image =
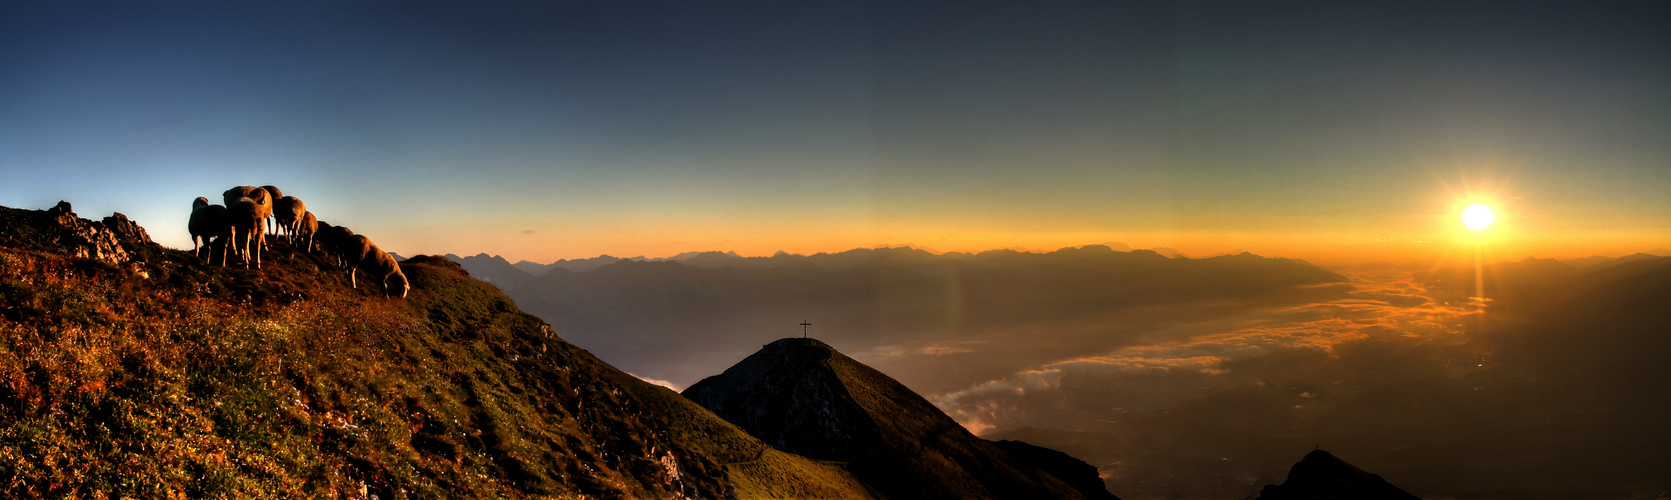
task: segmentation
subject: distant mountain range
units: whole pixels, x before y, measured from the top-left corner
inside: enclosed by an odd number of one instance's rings
[[[510,265],[532,276],[541,276],[555,269],[563,269],[573,272],[587,272],[622,260],[645,262],[664,262],[668,261],[683,262],[698,265],[729,262],[735,259],[747,261],[747,259],[733,252],[686,252],[671,257],[659,258],[649,258],[642,256],[623,258],[611,256],[606,254],[591,258],[575,259],[564,259],[546,264],[542,264],[524,260]],[[476,258],[491,257],[484,254],[477,254]],[[460,259],[454,255],[448,255],[449,258]],[[490,256],[501,260],[505,259],[495,256]]]
[[[578,268],[609,262],[586,272],[558,266],[538,277],[494,255],[450,256],[479,278],[497,285],[526,310],[546,319],[576,342],[636,374],[686,385],[720,370],[770,337],[798,333],[801,321],[810,321],[816,334],[855,352],[896,349],[942,352],[980,351],[978,343],[1024,337],[1041,328],[1092,329],[1127,321],[1134,311],[1201,301],[1280,301],[1299,296],[1333,292],[1308,286],[1346,281],[1344,277],[1300,261],[1265,258],[1246,253],[1202,259],[1170,258],[1148,250],[1118,251],[1106,246],[1094,245],[1040,254],[1012,251],[934,254],[911,248],[858,249],[832,254],[744,257],[718,252],[689,253],[662,261],[605,258],[560,262]],[[1049,343],[1036,343],[1023,350],[1009,350],[992,363],[1026,363],[1066,354]],[[1136,339],[1113,332],[1094,334],[1109,347],[1132,342]]]
[[[622,261],[651,262],[677,262],[700,267],[770,267],[803,259],[817,260],[833,254],[820,253],[809,256],[780,251],[769,257],[745,257],[733,251],[690,251],[667,257],[618,257],[606,254],[590,258],[562,259],[547,264],[524,260],[512,263],[500,256],[482,253],[464,258],[455,254],[446,254],[448,258],[462,262],[467,260],[479,263],[489,260],[502,261],[530,276],[539,277],[559,268],[576,273],[589,272],[610,264]],[[946,255],[954,258],[979,255],[971,252],[948,252],[943,254],[907,245],[874,247],[868,250],[902,249],[920,251],[936,255]],[[1172,248],[1158,247],[1146,250],[1170,258],[1191,258]],[[1116,251],[1131,251],[1130,246],[1120,243],[1103,243],[1095,246],[1108,247]],[[1020,249],[1008,249],[995,252],[1038,253]],[[1208,256],[1236,255],[1242,251]]]

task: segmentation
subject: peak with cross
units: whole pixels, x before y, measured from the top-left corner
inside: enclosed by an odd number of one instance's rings
[[[921,396],[889,376],[847,356],[818,339],[790,337],[775,341],[718,375],[704,379],[683,392],[685,396],[778,449],[815,459],[847,463],[861,482],[882,492],[888,498],[1023,498],[1110,499],[1094,467],[1054,451],[1040,452],[1031,448],[1015,453],[975,436]],[[934,456],[937,460],[918,460],[923,456]],[[1057,457],[1038,461],[1039,456]]]

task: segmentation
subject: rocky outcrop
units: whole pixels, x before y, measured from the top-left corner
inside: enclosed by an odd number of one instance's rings
[[[36,217],[50,218],[61,230],[47,240],[53,248],[47,249],[71,256],[95,260],[113,265],[124,265],[131,259],[128,251],[121,245],[116,233],[107,228],[103,223],[80,218],[73,212],[71,204],[66,201],[60,201],[57,205],[45,211],[36,213]]]
[[[105,227],[115,234],[118,239],[129,240],[134,243],[143,244],[153,243],[151,239],[143,228],[120,212],[116,212],[110,216],[104,218],[102,222]]]
[[[144,264],[139,262],[134,252],[139,246],[151,245],[152,241],[144,229],[121,213],[115,213],[99,222],[81,218],[74,212],[70,203],[62,201],[47,210],[25,210],[0,207],[0,245],[14,246],[98,261],[110,265],[143,272]]]

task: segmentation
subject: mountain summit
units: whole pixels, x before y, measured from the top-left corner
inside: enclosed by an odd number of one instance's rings
[[[1063,468],[1060,461],[1036,462],[1012,454],[994,443],[978,438],[919,395],[884,374],[846,356],[817,339],[789,338],[775,341],[719,375],[702,380],[685,391],[684,395],[778,449],[816,459],[845,462],[860,480],[890,498],[1115,498],[1103,490],[1093,468],[1077,460]]]
[[[1255,500],[1300,500],[1349,498],[1371,500],[1418,500],[1418,498],[1389,483],[1379,476],[1360,469],[1336,457],[1330,453],[1319,449],[1308,454],[1299,462],[1294,465],[1283,485],[1265,485]]]

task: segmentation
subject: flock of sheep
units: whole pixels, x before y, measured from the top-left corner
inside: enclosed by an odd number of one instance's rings
[[[206,197],[195,198],[188,227],[193,239],[193,253],[211,264],[218,262],[224,266],[235,255],[246,268],[260,269],[260,258],[268,232],[267,218],[273,217],[272,236],[285,238],[292,247],[311,253],[317,247],[341,266],[347,268],[351,284],[357,289],[356,271],[364,271],[378,280],[387,296],[405,297],[410,287],[397,262],[363,235],[355,234],[346,227],[336,226],[320,221],[295,196],[286,196],[275,186],[236,186],[222,193],[225,205],[212,205]]]

